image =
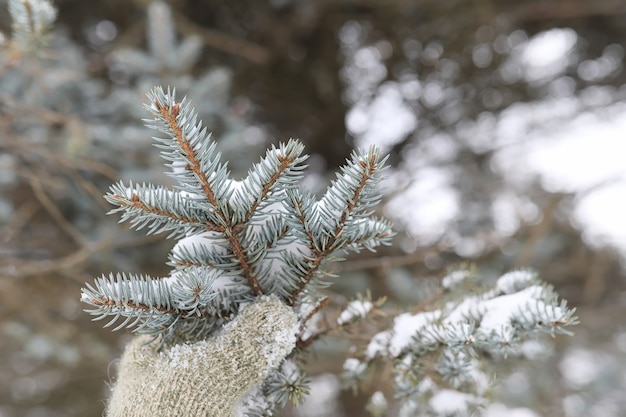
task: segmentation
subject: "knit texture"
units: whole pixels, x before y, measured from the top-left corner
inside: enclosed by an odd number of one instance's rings
[[[165,346],[158,350],[158,342],[149,343],[150,336],[140,336],[129,343],[121,359],[118,379],[113,389],[107,412],[107,417],[152,417],[191,416],[231,417],[241,399],[254,387],[261,383],[295,347],[298,320],[293,310],[273,296],[260,298],[243,309],[233,321],[226,326],[221,333],[211,339]]]

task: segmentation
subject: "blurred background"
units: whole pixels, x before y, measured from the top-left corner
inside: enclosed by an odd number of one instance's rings
[[[117,179],[169,184],[149,130],[143,127],[145,93],[154,85],[170,86],[192,99],[236,177],[242,175],[270,143],[300,137],[311,156],[305,186],[320,193],[353,148],[376,144],[392,156],[382,212],[396,224],[395,244],[374,254],[360,254],[337,266],[338,279],[332,290],[347,297],[370,289],[374,296],[389,295],[389,306],[400,309],[425,301],[451,266],[473,262],[482,275],[495,276],[514,268],[532,267],[577,309],[581,322],[573,337],[559,336],[534,361],[502,363],[496,370],[498,381],[488,416],[618,417],[626,414],[626,301],[624,265],[626,250],[626,98],[624,62],[626,35],[626,3],[620,0],[253,0],[236,1],[56,0],[58,15],[47,44],[34,54],[11,45],[12,28],[6,0],[0,0],[0,163],[0,417],[102,416],[114,365],[129,334],[109,332],[85,314],[79,301],[80,287],[102,273],[118,271],[167,275],[166,257],[174,242],[158,237],[147,237],[118,224],[102,196]],[[337,375],[350,344],[340,337],[320,342],[310,368],[314,396],[299,410],[285,410],[285,416],[365,416],[363,398],[341,390]]]

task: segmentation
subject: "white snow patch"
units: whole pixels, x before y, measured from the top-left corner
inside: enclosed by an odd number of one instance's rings
[[[449,415],[455,413],[462,413],[467,412],[470,405],[475,404],[481,400],[473,395],[453,390],[445,389],[438,392],[430,399],[429,404],[433,411],[440,415]]]
[[[626,230],[621,219],[626,207],[626,169],[622,159],[626,149],[623,133],[626,128],[626,104],[618,103],[604,107],[601,113],[585,112],[579,99],[575,98],[548,99],[538,103],[512,106],[503,112],[499,126],[512,125],[507,129],[500,128],[495,134],[504,145],[504,138],[509,146],[502,146],[493,157],[493,167],[504,175],[514,185],[527,186],[537,175],[541,178],[543,186],[550,192],[579,193],[579,198],[574,201],[573,217],[575,225],[583,230],[583,237],[589,244],[600,246],[608,244],[616,246],[626,254]]]
[[[425,244],[435,241],[441,237],[450,222],[457,218],[460,210],[459,201],[459,194],[452,184],[454,180],[452,172],[446,169],[427,167],[419,167],[419,171],[414,174],[406,191],[391,199],[384,209],[387,217],[391,219],[395,219],[405,224],[409,232],[415,236],[419,236],[419,241]]]
[[[519,59],[524,66],[526,78],[532,81],[555,77],[566,69],[569,62],[568,58],[577,42],[577,33],[573,30],[568,28],[558,29],[552,29],[538,34],[525,43],[521,48],[521,52]]]
[[[370,312],[374,305],[369,301],[353,300],[355,301],[350,302],[346,308],[342,312],[339,316],[337,320],[337,325],[343,325],[354,320],[358,318],[363,318]]]
[[[355,358],[349,358],[344,362],[343,367],[344,371],[358,375],[362,374],[365,370],[367,366],[366,364]]]
[[[194,348],[191,344],[184,343],[174,345],[170,348],[159,353],[160,357],[166,361],[168,367],[173,369],[178,368],[184,369],[189,367],[195,365],[194,358],[200,357],[197,352],[194,352]],[[196,347],[200,347],[199,343]]]
[[[523,270],[509,272],[503,275],[498,279],[496,284],[496,288],[505,294],[510,294],[527,287],[536,280],[536,273],[531,271]]]
[[[479,329],[480,332],[487,335],[493,330],[498,331],[509,326],[513,317],[517,314],[532,302],[536,302],[544,290],[541,286],[535,285],[516,293],[505,295],[488,300],[482,303],[486,311],[481,321]]]
[[[172,253],[181,256],[185,251],[193,253],[197,248],[204,247],[216,253],[225,254],[229,252],[222,242],[224,241],[221,235],[217,232],[202,232],[204,233],[197,234],[180,239],[176,244],[172,250]]]
[[[467,298],[456,306],[452,310],[445,319],[446,323],[464,322],[482,312],[482,317],[477,331],[487,336],[493,331],[505,334],[511,327],[512,320],[522,312],[528,310],[529,306],[538,306],[532,310],[544,314],[540,320],[548,323],[561,320],[564,313],[560,307],[549,308],[542,298],[545,288],[539,285],[534,285],[517,292],[492,298],[486,297],[475,297]]]
[[[476,296],[468,296],[467,298],[463,299],[463,301],[457,304],[450,303],[448,307],[452,309],[445,319],[445,323],[454,323],[467,321],[467,320],[476,315],[476,312],[479,312],[483,301],[480,297]]]
[[[384,415],[385,411],[387,411],[388,407],[388,403],[384,395],[381,391],[376,391],[371,396],[365,409],[372,415],[377,416]]]
[[[307,321],[304,329],[300,337],[304,341],[305,341],[317,334],[319,332],[320,326],[319,326],[323,319],[323,315],[321,312],[317,312]]]
[[[559,368],[564,378],[569,386],[575,389],[581,389],[596,379],[601,370],[597,353],[587,349],[579,348],[575,348],[568,351],[559,364]]]
[[[371,399],[371,403],[376,406],[379,407],[386,407],[387,403],[386,399],[384,395],[381,391],[377,391],[372,395]]]
[[[484,417],[541,417],[536,413],[528,408],[509,408],[504,405],[499,403],[495,403],[488,406],[485,411]]]
[[[418,313],[413,315],[408,313],[401,314],[394,319],[394,324],[392,329],[379,333],[372,338],[366,350],[366,354],[368,358],[372,358],[378,355],[385,355],[387,352],[394,357],[398,356],[410,343],[412,338],[417,332],[441,317],[441,311],[437,310],[435,311]]]
[[[459,270],[451,273],[444,277],[442,281],[442,287],[446,289],[450,289],[463,281],[470,276],[470,272],[466,270]]]
[[[356,141],[360,147],[365,148],[373,144],[377,145],[384,150],[389,148],[403,139],[415,129],[418,123],[417,119],[412,109],[405,104],[403,99],[400,84],[393,82],[388,82],[379,86],[376,96],[370,103],[360,102],[350,109],[346,116],[346,126],[349,132],[357,137]]]

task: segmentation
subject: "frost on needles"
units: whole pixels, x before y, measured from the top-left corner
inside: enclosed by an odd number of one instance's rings
[[[539,356],[546,348],[536,336],[542,333],[553,335],[560,333],[571,334],[566,328],[578,322],[574,309],[568,308],[564,300],[559,302],[553,287],[539,280],[534,271],[518,270],[501,275],[490,287],[478,285],[475,271],[459,268],[442,279],[442,290],[436,295],[435,307],[413,313],[408,312],[397,315],[389,328],[373,335],[359,356],[348,358],[344,364],[344,384],[354,389],[360,389],[377,361],[383,360],[389,364],[393,382],[395,397],[400,404],[397,416],[478,416],[488,401],[493,385],[491,362],[516,357],[531,360]],[[372,410],[387,402],[379,390],[371,396],[368,407]]]
[[[114,184],[105,198],[116,207],[111,213],[121,212],[121,221],[129,221],[132,229],[146,229],[148,234],[169,232],[169,238],[179,239],[169,256],[169,265],[173,267],[170,276],[163,278],[129,274],[112,274],[101,277],[83,289],[82,301],[94,307],[88,312],[100,319],[108,319],[107,327],[117,324],[115,328],[132,327],[138,332],[160,334],[166,337],[202,338],[207,336],[233,318],[242,306],[259,296],[274,294],[297,311],[319,297],[315,289],[324,284],[324,268],[327,262],[350,250],[372,249],[381,244],[388,244],[393,234],[389,222],[372,216],[371,209],[381,200],[377,187],[385,162],[376,148],[354,153],[319,201],[298,186],[305,166],[302,144],[294,140],[274,146],[249,171],[247,177],[239,182],[230,178],[226,163],[221,161],[215,144],[187,100],[176,101],[174,92],[157,87],[149,93],[149,102],[146,107],[153,117],[145,122],[161,134],[154,139],[177,185],[174,190],[151,184]]]

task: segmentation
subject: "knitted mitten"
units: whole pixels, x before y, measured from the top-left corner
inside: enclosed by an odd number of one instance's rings
[[[237,317],[216,336],[211,339],[164,346],[158,351],[159,342],[150,342],[151,336],[138,336],[127,346],[120,362],[119,374],[107,411],[107,417],[197,417],[203,416],[218,417],[231,417],[241,399],[254,387],[261,383],[295,347],[297,324],[297,318],[293,310],[274,297],[262,297],[240,311]]]

